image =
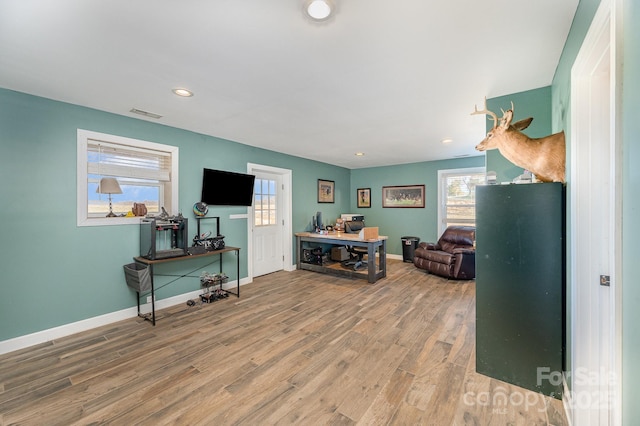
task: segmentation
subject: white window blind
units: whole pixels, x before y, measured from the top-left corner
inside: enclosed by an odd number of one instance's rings
[[[91,174],[153,180],[167,182],[171,180],[171,153],[156,150],[144,149],[96,140],[89,140],[87,145],[88,157],[88,173]]]

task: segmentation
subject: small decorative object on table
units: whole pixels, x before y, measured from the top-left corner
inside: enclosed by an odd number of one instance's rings
[[[193,247],[204,247],[208,251],[220,250],[226,247],[225,246],[224,235],[219,235],[212,237],[212,233],[213,232],[209,231],[195,236],[193,239]]]
[[[206,203],[202,202],[196,202],[193,207],[193,211],[196,217],[203,217],[207,215],[208,211],[208,206]]]
[[[143,203],[135,203],[134,201],[133,206],[131,212],[132,212],[134,216],[146,216],[148,211],[146,205]]]

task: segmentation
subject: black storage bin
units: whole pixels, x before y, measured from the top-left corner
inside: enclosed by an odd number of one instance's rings
[[[124,266],[124,271],[127,285],[131,288],[135,290],[139,293],[142,293],[151,290],[151,281],[150,272],[148,266],[138,263],[131,263]]]
[[[403,254],[403,262],[413,262],[414,254],[415,250],[418,246],[420,239],[419,237],[411,236],[405,236],[401,238],[402,242]]]
[[[303,253],[302,260],[304,263],[308,263],[313,264],[322,265],[323,251],[321,247],[312,247],[314,248],[303,249]]]

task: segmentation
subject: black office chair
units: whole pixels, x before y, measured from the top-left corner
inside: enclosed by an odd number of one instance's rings
[[[355,272],[362,267],[367,266],[368,262],[362,258],[368,253],[368,249],[365,247],[347,246],[347,251],[355,256],[341,263],[346,267],[352,267]],[[365,227],[364,221],[345,221],[344,223],[345,233],[351,233],[355,234],[359,233],[361,229]]]

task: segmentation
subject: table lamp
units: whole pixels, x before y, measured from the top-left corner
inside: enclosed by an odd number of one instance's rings
[[[109,212],[105,217],[116,217],[112,210],[112,203],[111,194],[122,194],[122,190],[117,180],[118,179],[105,177],[100,180],[96,193],[104,194],[108,194],[109,198]]]

